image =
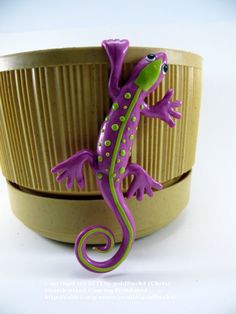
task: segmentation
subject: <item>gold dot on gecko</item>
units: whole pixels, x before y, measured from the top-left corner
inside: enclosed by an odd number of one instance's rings
[[[134,135],[132,133],[129,137],[130,140],[133,140],[134,139]]]
[[[105,142],[105,146],[108,147],[111,145],[111,141],[110,140],[106,140]]]
[[[119,104],[117,103],[113,103],[112,108],[113,110],[117,110],[119,108]]]
[[[98,162],[102,162],[103,160],[102,156],[98,156]]]
[[[117,159],[117,163],[120,163],[121,160],[119,159]]]
[[[124,95],[125,100],[126,99],[130,99],[131,97],[131,93],[130,92],[126,92]]]
[[[117,131],[119,129],[119,125],[117,124],[113,124],[111,127],[113,131]]]
[[[122,156],[125,156],[126,154],[126,152],[123,148],[120,152],[121,157]]]
[[[122,174],[125,172],[125,169],[126,168],[122,167],[119,169],[119,173]]]
[[[124,137],[122,140],[122,143],[126,143],[126,139]]]
[[[144,105],[142,103],[140,106],[141,111],[143,108],[144,110]]]
[[[108,153],[107,151],[105,155],[107,156],[105,157],[107,157],[111,156],[110,155],[109,151]]]
[[[123,109],[127,109],[128,108],[126,104],[125,106],[124,104]]]
[[[109,117],[108,115],[105,119],[105,121],[109,121]]]
[[[98,173],[97,176],[98,179],[101,180],[103,176],[103,174],[102,173]]]
[[[134,122],[136,121],[136,117],[134,116],[130,119]]]

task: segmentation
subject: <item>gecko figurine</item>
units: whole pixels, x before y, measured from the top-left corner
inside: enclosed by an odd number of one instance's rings
[[[92,235],[99,234],[104,236],[105,244],[94,247],[96,251],[104,253],[111,251],[115,243],[114,233],[106,227],[98,225],[87,227],[79,233],[75,242],[75,253],[78,260],[87,270],[99,273],[105,273],[113,270],[123,262],[129,253],[136,236],[135,221],[125,201],[125,197],[130,198],[135,195],[140,202],[145,192],[150,198],[153,194],[152,189],[158,190],[162,189],[162,184],[154,180],[140,165],[129,162],[130,153],[138,126],[141,114],[147,117],[158,118],[164,121],[171,127],[176,126],[173,118],[180,119],[182,114],[174,109],[182,104],[180,100],[170,101],[174,90],[169,89],[162,100],[158,101],[153,107],[145,103],[145,98],[158,87],[168,70],[167,57],[164,52],[150,53],[144,57],[135,65],[129,78],[124,86],[120,87],[119,82],[123,63],[129,44],[128,40],[111,39],[102,41],[102,46],[107,54],[110,64],[110,73],[108,85],[108,90],[112,103],[110,111],[101,127],[98,137],[96,153],[87,149],[83,149],[51,169],[52,174],[58,173],[56,180],[60,182],[67,179],[66,187],[71,190],[75,178],[80,189],[84,188],[83,164],[87,161],[96,177],[98,187],[106,203],[113,211],[122,229],[122,241],[117,252],[112,257],[105,261],[97,261],[90,258],[87,253],[86,246],[87,239]],[[124,196],[121,188],[121,184],[125,177],[133,174],[133,180]]]

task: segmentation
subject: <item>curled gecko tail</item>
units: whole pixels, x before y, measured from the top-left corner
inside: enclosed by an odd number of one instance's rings
[[[87,255],[87,251],[86,248],[88,239],[93,235],[103,235],[105,239],[105,244],[103,245],[98,246],[94,246],[93,249],[99,252],[103,253],[107,253],[111,251],[114,247],[115,241],[114,235],[111,230],[107,228],[104,226],[96,225],[98,226],[91,226],[84,229],[78,236],[75,243],[75,253],[78,260],[82,266],[88,270],[95,272],[100,272],[97,267],[101,268],[101,272],[102,272],[104,265],[105,267],[104,262],[98,262],[94,261]]]
[[[119,222],[122,229],[123,237],[122,241],[118,250],[112,257],[105,261],[96,261],[92,259],[88,256],[86,247],[88,239],[95,234],[104,236],[105,240],[105,244],[98,246],[92,248],[97,251],[102,253],[106,253],[111,251],[114,247],[115,241],[114,235],[111,230],[104,226],[96,225],[98,226],[91,226],[84,229],[78,236],[75,243],[75,254],[78,260],[83,267],[93,272],[99,273],[103,273],[111,271],[120,265],[124,260],[128,254],[131,248],[135,238],[136,234],[135,224],[132,216],[125,202],[120,202],[115,205],[117,207],[111,206]],[[110,206],[115,204],[109,204]]]

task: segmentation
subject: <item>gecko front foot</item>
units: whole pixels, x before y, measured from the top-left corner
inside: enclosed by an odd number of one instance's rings
[[[162,184],[156,181],[150,176],[148,174],[142,167],[136,164],[130,163],[129,163],[126,169],[126,171],[125,175],[134,175],[134,178],[125,194],[125,195],[129,200],[132,196],[136,195],[136,199],[140,201],[143,199],[144,193],[146,193],[151,197],[153,196],[153,192],[152,189],[160,190],[163,187]]]
[[[166,93],[162,100],[158,101],[154,106],[149,106],[145,103],[144,102],[144,107],[142,111],[141,112],[142,114],[148,117],[154,118],[158,118],[165,122],[171,127],[173,128],[175,125],[173,118],[180,119],[182,116],[182,114],[174,109],[178,108],[177,107],[181,106],[182,102],[178,100],[172,101],[170,101],[170,97],[171,98],[173,94],[173,90],[169,89]]]
[[[111,63],[115,65],[117,61],[120,61],[123,56],[126,52],[129,46],[129,41],[125,39],[121,40],[117,39],[110,39],[108,40],[104,40],[102,43],[102,45],[106,52],[111,62]]]
[[[83,171],[83,166],[86,160],[87,161],[88,161],[93,170],[96,168],[96,156],[92,151],[88,150],[81,150],[74,155],[70,157],[64,161],[58,164],[50,170],[53,174],[60,173],[56,178],[57,182],[61,182],[66,179],[67,179],[66,187],[67,189],[71,189],[73,187],[74,179],[76,179],[79,188],[83,189],[85,184],[84,180]]]
[[[180,119],[182,116],[180,112],[175,111],[175,108],[181,106],[182,102],[178,100],[174,101],[170,101],[170,99],[173,95],[173,90],[171,89],[169,89],[166,93],[163,99],[156,104],[156,106],[155,106],[158,113],[160,119],[166,122],[170,127],[174,127],[175,125],[175,123],[173,119],[172,118]]]
[[[108,88],[109,94],[112,100],[115,101],[116,97],[118,96],[120,92],[119,81],[121,74],[123,61],[126,53],[129,46],[129,41],[127,40],[110,39],[108,40],[103,40],[102,45],[105,50],[110,62],[110,75],[108,84]]]

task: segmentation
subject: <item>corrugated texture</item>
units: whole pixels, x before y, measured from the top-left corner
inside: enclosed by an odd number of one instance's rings
[[[83,148],[91,148],[95,151],[98,131],[101,124],[109,109],[110,103],[107,93],[109,67],[107,63],[66,65],[15,70],[0,72],[0,162],[4,176],[9,180],[27,188],[45,192],[77,194],[98,193],[94,176],[87,165],[84,169],[86,184],[85,190],[79,191],[75,185],[72,191],[67,191],[63,185],[56,182],[55,178],[50,172],[51,167]],[[162,122],[155,119],[142,117],[132,153],[131,160],[140,164],[147,170],[150,175],[161,182],[170,180],[191,169],[194,162],[198,122],[201,85],[201,72],[199,68],[177,65],[170,65],[169,72],[160,87],[147,100],[148,104],[153,104],[163,96],[168,88],[174,88],[175,92],[174,99],[183,99],[183,105],[180,110],[183,114],[182,120],[177,122],[177,126],[172,129]],[[127,77],[133,65],[125,64],[124,68],[123,79]]]

